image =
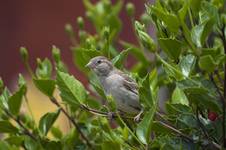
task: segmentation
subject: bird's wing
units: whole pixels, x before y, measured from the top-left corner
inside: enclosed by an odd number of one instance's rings
[[[120,71],[119,70],[119,74],[122,75],[123,79],[124,78],[123,82],[123,86],[130,91],[138,95],[138,86],[136,82],[134,80],[124,73]]]

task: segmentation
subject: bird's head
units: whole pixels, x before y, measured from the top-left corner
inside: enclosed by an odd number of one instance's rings
[[[106,57],[102,56],[98,56],[93,58],[88,62],[89,63],[85,66],[88,67],[93,71],[99,76],[107,76],[113,69],[114,68],[111,62],[112,61],[109,61]]]

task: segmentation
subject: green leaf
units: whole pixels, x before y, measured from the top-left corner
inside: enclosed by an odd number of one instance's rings
[[[169,76],[177,80],[182,80],[184,77],[182,73],[177,67],[170,64],[164,60],[157,54],[158,55],[156,55],[159,60],[160,60],[164,67],[164,69],[168,75]]]
[[[7,141],[10,145],[22,146],[21,145],[24,140],[24,137],[22,136],[11,136],[3,140]]]
[[[48,61],[50,60],[46,58],[42,61],[39,59],[37,59],[37,62],[38,66],[36,70],[36,74],[38,78],[43,79],[47,79],[51,78],[52,70],[52,65],[50,61]]]
[[[5,87],[3,91],[1,96],[0,97],[0,107],[1,107],[7,110],[9,109],[8,103],[10,95],[10,91]]]
[[[178,12],[179,18],[180,16],[181,21],[184,21],[185,18],[189,7],[190,5],[188,2],[188,0],[185,0],[183,4],[183,6]]]
[[[175,39],[169,38],[159,38],[158,41],[161,47],[168,56],[176,61],[177,61],[179,56],[180,56],[182,50],[183,44],[179,41]]]
[[[148,32],[147,34],[144,26],[144,25],[141,24],[137,21],[135,21],[135,29],[138,36],[143,46],[148,50],[152,52],[155,52],[156,50],[156,46],[153,39],[148,35]]]
[[[17,133],[18,131],[18,129],[12,125],[9,121],[0,121],[0,133]]]
[[[36,140],[36,141],[31,138],[27,136],[26,136],[24,141],[24,145],[27,150],[44,150],[41,145],[39,141],[40,140]]]
[[[19,87],[26,86],[26,82],[23,76],[21,75],[23,74],[19,74],[19,76],[18,83]]]
[[[116,142],[112,141],[106,141],[102,143],[101,148],[103,150],[120,150],[121,148],[120,144]]]
[[[45,134],[46,136],[49,130],[52,126],[58,117],[60,113],[60,109],[59,109],[55,112],[49,113],[51,112],[44,114],[46,115],[42,116],[39,122],[39,129],[43,136],[44,135],[45,137]]]
[[[126,49],[130,49],[131,54],[140,61],[142,62],[142,64],[146,66],[147,65],[149,65],[149,63],[146,57],[145,56],[144,52],[139,48],[134,45],[124,41],[120,41],[120,45],[121,43],[123,47],[124,46]]]
[[[144,144],[148,144],[149,142],[150,135],[151,131],[151,127],[153,122],[153,120],[156,110],[156,105],[153,105],[151,109],[150,107],[150,110],[145,114],[143,119],[142,120],[138,125],[136,129],[136,134],[140,141]]]
[[[60,129],[56,127],[52,126],[51,131],[52,134],[55,138],[60,139],[61,139],[63,135]]]
[[[60,91],[60,96],[61,94],[62,100],[63,100],[68,103],[72,105],[70,106],[81,104],[79,103],[84,103],[87,97],[87,93],[86,90],[82,84],[76,79],[72,76],[66,73],[65,73],[58,71],[57,72],[57,77],[56,79],[58,87]]]
[[[183,74],[185,77],[189,77],[189,76],[193,70],[195,66],[196,62],[196,57],[194,55],[190,54],[187,55],[181,58],[181,60],[179,64],[180,69]]]
[[[9,144],[4,141],[1,140],[0,143],[0,149],[3,150],[12,150],[9,145]]]
[[[150,87],[149,75],[150,74],[146,75],[146,77],[142,80],[141,87],[139,87],[139,97],[140,101],[144,104],[145,107],[152,107],[153,103],[152,95]]]
[[[87,49],[81,48],[73,48],[72,51],[73,49],[74,61],[75,65],[80,69],[83,70],[85,69],[85,65],[89,62],[90,59],[96,56],[98,56],[102,55],[101,51]]]
[[[130,48],[127,49],[122,51],[121,50],[120,54],[119,54],[116,56],[111,60],[114,66],[118,68],[121,68],[123,65],[123,63],[128,55],[129,51],[130,53]]]
[[[25,86],[21,86],[23,87],[20,87],[18,91],[13,94],[13,95],[9,97],[8,103],[9,111],[14,115],[18,115],[18,114],[20,110],[23,98],[24,95],[26,91],[26,87]]]
[[[60,141],[45,141],[43,148],[46,150],[62,150],[62,146]]]
[[[102,86],[101,86],[99,81],[97,77],[94,73],[91,73],[89,76],[89,83],[93,86],[94,90],[104,99],[107,99],[103,89]]]
[[[204,109],[209,109],[217,112],[221,112],[220,103],[219,105],[218,97],[216,90],[213,84],[208,80],[207,80],[200,78],[195,79],[194,77],[194,79],[190,79],[184,80],[177,82],[177,87],[184,91],[189,101],[190,102],[195,104],[203,108]]]
[[[52,97],[53,95],[53,93],[55,89],[55,82],[54,80],[46,79],[38,79],[34,78],[33,81],[35,85],[41,92],[49,97]]]
[[[211,55],[204,55],[206,56],[201,56],[199,60],[199,66],[202,70],[210,72],[213,72],[216,66],[216,64],[214,60]]]
[[[172,13],[164,12],[163,10],[158,8],[154,6],[150,6],[149,8],[148,6],[148,11],[150,15],[154,15],[159,19],[164,22],[168,29],[172,32],[177,33],[178,29],[179,29],[180,23],[176,15]]]
[[[185,94],[180,88],[176,87],[173,92],[172,97],[171,103],[174,104],[181,104],[189,106],[189,102]]]

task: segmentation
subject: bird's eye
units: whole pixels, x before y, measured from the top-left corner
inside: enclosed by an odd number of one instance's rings
[[[103,61],[100,60],[98,60],[97,63],[99,64]]]

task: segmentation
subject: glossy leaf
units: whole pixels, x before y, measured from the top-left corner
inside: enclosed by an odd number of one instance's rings
[[[46,136],[49,130],[52,126],[58,117],[60,113],[60,110],[58,110],[55,112],[49,113],[51,112],[44,114],[46,115],[42,116],[39,122],[39,129],[43,136],[44,135],[45,137],[45,134]]]
[[[54,80],[46,79],[38,79],[34,78],[33,81],[35,85],[41,92],[49,97],[52,97],[53,95],[53,93],[55,89],[55,82]]]
[[[189,77],[189,76],[193,70],[195,66],[196,62],[196,57],[193,55],[189,54],[181,58],[181,60],[179,64],[180,69],[183,74],[185,77]]]
[[[86,90],[82,84],[76,79],[72,76],[66,73],[65,73],[58,71],[57,72],[57,77],[56,79],[59,90],[60,90],[60,94],[62,98],[62,100],[72,105],[78,105],[80,103],[84,103],[85,99],[86,101],[87,94]]]

